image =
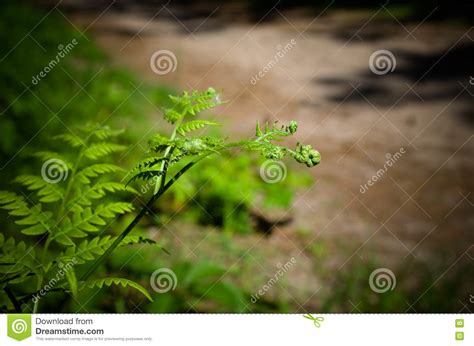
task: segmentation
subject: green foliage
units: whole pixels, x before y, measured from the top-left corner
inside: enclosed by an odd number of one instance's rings
[[[22,154],[32,148],[45,147],[52,135],[91,121],[106,124],[112,127],[128,127],[127,138],[140,138],[148,128],[147,115],[151,113],[157,105],[166,102],[170,89],[142,83],[124,69],[115,68],[87,35],[74,28],[56,11],[48,13],[39,7],[15,0],[3,0],[0,15],[0,91],[0,112],[2,120],[2,136],[0,136],[0,160],[3,170],[0,190],[5,188],[9,182],[21,172],[27,172],[31,163],[27,156]],[[61,47],[65,47],[74,40],[78,43],[57,62],[56,57]],[[33,79],[48,66],[54,60],[55,66],[38,82],[33,84]],[[62,137],[76,147],[81,146],[80,140],[70,132]],[[108,130],[103,133],[95,133],[99,140],[107,140]],[[45,161],[49,152],[36,153]],[[101,148],[106,151],[117,148]],[[103,151],[93,154],[101,155]],[[62,158],[54,155],[57,160]]]
[[[158,187],[164,180],[169,169],[180,164],[185,159],[189,159],[195,163],[208,156],[231,148],[240,147],[259,152],[267,159],[282,159],[288,155],[294,158],[297,162],[306,164],[309,168],[316,165],[320,162],[320,154],[310,146],[298,143],[296,149],[292,150],[285,146],[276,144],[285,138],[294,135],[297,130],[297,123],[293,120],[286,126],[275,123],[271,124],[265,123],[263,131],[257,122],[255,137],[250,139],[233,142],[229,142],[222,136],[187,136],[191,131],[213,125],[219,125],[215,122],[194,119],[201,111],[210,109],[222,103],[217,92],[213,87],[201,92],[195,91],[191,93],[185,92],[180,96],[169,96],[174,107],[165,109],[164,116],[169,123],[175,125],[174,129],[169,137],[159,133],[153,136],[149,141],[149,156],[138,162],[135,167],[128,175],[128,182],[138,179],[147,180],[156,179],[155,195],[158,191]]]
[[[12,237],[5,241],[3,234],[0,234],[0,248],[2,252],[0,267],[4,276],[0,285],[0,289],[27,281],[36,282],[39,290],[42,284],[57,275],[58,264],[73,260],[76,266],[93,260],[103,253],[117,238],[109,235],[89,237],[96,234],[109,224],[109,220],[134,210],[132,203],[117,200],[116,194],[137,193],[134,189],[114,180],[113,174],[123,169],[105,160],[112,154],[126,148],[115,141],[120,132],[107,127],[89,126],[77,130],[78,135],[67,134],[56,136],[55,140],[65,147],[64,153],[41,152],[34,156],[40,158],[63,157],[66,161],[44,161],[40,175],[21,175],[13,181],[21,185],[34,194],[19,194],[7,191],[0,191],[0,208],[6,211],[14,219],[21,233],[30,238],[18,242]],[[75,296],[86,287],[100,287],[104,285],[119,284],[136,289],[150,299],[152,299],[143,287],[128,280],[115,278],[91,281],[79,281],[77,277],[75,267],[67,269],[57,285],[69,291]],[[138,236],[128,236],[121,241],[120,245],[139,243],[150,244],[155,242]],[[25,244],[29,243],[34,244],[40,241],[43,249],[39,254]]]
[[[106,279],[101,279],[83,282],[81,284],[80,288],[83,289],[86,287],[91,288],[97,287],[102,288],[103,286],[120,285],[123,287],[127,287],[128,286],[133,288],[137,290],[145,296],[148,300],[153,301],[153,300],[148,292],[144,287],[137,283],[127,279],[121,278],[104,278]]]
[[[286,127],[267,126],[260,136],[243,141],[230,143],[222,136],[198,136],[201,132],[219,124],[209,120],[195,119],[197,115],[222,103],[216,90],[195,91],[165,98],[170,90],[143,85],[126,71],[114,69],[86,36],[69,26],[54,12],[47,16],[41,10],[7,0],[0,11],[0,55],[3,59],[0,68],[0,110],[2,114],[2,136],[0,140],[0,157],[6,165],[15,164],[15,169],[7,169],[0,185],[0,193],[0,209],[5,218],[0,240],[0,271],[2,275],[0,289],[12,289],[23,311],[37,311],[38,302],[32,308],[32,295],[58,274],[64,264],[74,260],[74,266],[65,272],[56,287],[78,297],[82,291],[123,282],[112,280],[87,284],[85,271],[101,263],[115,247],[135,244],[159,246],[156,242],[141,235],[128,235],[118,234],[108,226],[120,224],[133,209],[129,196],[137,194],[137,190],[123,184],[117,176],[122,170],[111,157],[126,150],[133,158],[133,148],[126,147],[115,139],[123,132],[109,127],[86,126],[76,131],[77,124],[83,125],[93,118],[94,122],[111,125],[119,123],[129,129],[125,135],[136,140],[151,127],[146,116],[158,105],[165,105],[164,116],[175,128],[170,136],[158,135],[151,138],[148,154],[127,177],[131,180],[153,179],[154,197],[170,186],[195,163],[212,154],[219,153],[239,165],[238,160],[223,151],[238,146],[261,152],[265,158],[275,157],[275,152],[288,154],[296,159],[295,152],[273,144],[296,132],[296,123],[291,123]],[[59,45],[66,45],[73,40],[79,43],[37,84],[31,80],[54,59]],[[248,224],[248,205],[223,223],[227,226]],[[274,195],[273,200],[288,200],[288,190],[265,185],[266,193]],[[205,170],[194,170],[188,182],[199,185],[211,172],[200,174]],[[0,297],[0,310],[11,311],[15,306],[3,293]],[[226,208],[233,208],[243,203],[227,194],[220,196],[227,202]],[[44,147],[52,138],[58,150],[45,150],[32,153],[29,148]],[[219,177],[211,196],[216,196],[225,190],[225,180]],[[216,289],[231,297],[235,288],[217,285]],[[56,163],[52,171],[39,168],[48,161]],[[218,160],[210,161],[204,167],[219,168]],[[257,177],[248,178],[248,186],[257,186]],[[203,195],[202,202],[211,204],[212,198]],[[57,136],[51,135],[65,129],[74,129]],[[125,284],[144,294],[138,285]],[[31,23],[38,23],[31,34]],[[232,191],[239,191],[233,180]],[[181,187],[172,191],[177,197]],[[244,173],[241,183],[246,185]],[[248,168],[253,162],[243,163]],[[166,180],[170,173],[177,174]],[[52,174],[47,180],[43,175]]]

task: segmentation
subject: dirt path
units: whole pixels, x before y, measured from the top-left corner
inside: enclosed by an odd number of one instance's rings
[[[271,254],[263,266],[270,276],[276,263],[285,263],[291,255],[300,258],[298,269],[289,273],[290,291],[298,303],[309,308],[317,307],[317,296],[308,300],[320,285],[314,273],[314,250],[323,243],[331,254],[327,265],[334,270],[348,270],[353,263],[365,263],[376,256],[381,266],[395,268],[414,258],[425,261],[441,254],[446,255],[446,268],[473,245],[473,183],[472,98],[474,87],[469,84],[469,66],[472,62],[474,32],[430,23],[401,25],[393,19],[374,20],[369,13],[355,14],[336,12],[316,18],[300,13],[285,13],[256,26],[252,23],[232,21],[222,16],[178,20],[168,13],[152,19],[140,9],[124,12],[107,12],[93,24],[91,30],[98,43],[110,54],[114,63],[128,66],[146,79],[186,89],[216,87],[230,102],[219,112],[233,134],[253,132],[255,119],[297,120],[300,125],[299,139],[317,147],[323,155],[323,164],[312,171],[319,182],[297,198],[293,212],[296,221],[289,227],[278,231],[266,242],[251,250]],[[163,49],[172,51],[177,57],[177,70],[164,76],[154,74],[150,68],[150,58],[154,52]],[[393,71],[383,75],[372,73],[369,68],[370,54],[382,49],[390,51],[395,58]],[[94,13],[74,16],[76,23],[84,27],[98,16]],[[385,165],[386,169],[372,186],[368,182]],[[254,84],[251,79],[266,67],[267,72]],[[277,51],[285,53],[273,64]],[[251,244],[255,239],[241,241]]]

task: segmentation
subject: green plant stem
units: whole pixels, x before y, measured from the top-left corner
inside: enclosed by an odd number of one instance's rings
[[[154,195],[156,195],[160,189],[161,188],[163,187],[165,181],[166,175],[166,171],[165,169],[167,166],[166,160],[164,160],[161,165],[161,171],[165,172],[164,173],[163,176],[159,176],[156,182],[154,191]],[[170,140],[174,140],[176,136],[177,132],[177,130],[181,124],[183,119],[183,116],[181,116],[176,123],[171,136],[170,135]],[[170,156],[172,151],[172,147],[168,146],[165,151],[164,156],[165,159],[169,157]]]

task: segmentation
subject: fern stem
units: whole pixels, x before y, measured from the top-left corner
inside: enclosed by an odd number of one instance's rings
[[[164,160],[161,164],[161,171],[163,171],[163,175],[158,177],[158,178],[155,185],[154,191],[154,195],[156,195],[160,189],[161,187],[162,189],[166,178],[166,171],[163,170],[167,167],[166,160]],[[172,133],[170,137],[170,140],[174,140],[176,136],[177,132],[177,130],[181,124],[183,119],[182,115],[177,121]],[[164,158],[168,158],[170,156],[171,152],[171,146],[168,146],[164,154]]]

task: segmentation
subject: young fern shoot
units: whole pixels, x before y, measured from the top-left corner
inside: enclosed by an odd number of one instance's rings
[[[298,125],[295,121],[291,121],[287,126],[278,126],[276,122],[270,125],[266,122],[262,130],[257,121],[255,134],[252,138],[237,141],[229,142],[222,136],[192,136],[194,131],[219,124],[212,121],[195,119],[201,112],[215,107],[223,103],[215,89],[211,87],[204,91],[185,92],[180,96],[170,96],[173,106],[164,110],[164,118],[175,127],[170,136],[156,134],[150,139],[146,157],[138,162],[126,177],[128,184],[136,180],[155,181],[155,189],[147,204],[130,224],[107,250],[98,258],[81,279],[87,279],[101,262],[105,260],[110,254],[133,229],[159,197],[165,193],[182,175],[202,160],[214,154],[237,147],[259,152],[267,159],[282,159],[289,156],[308,167],[312,167],[320,163],[321,157],[320,153],[309,145],[297,144],[294,150],[277,143],[296,133]],[[175,167],[179,167],[177,172],[167,180],[169,169]]]
[[[298,143],[293,150],[280,143],[286,138],[295,134],[298,126],[295,121],[280,126],[276,123],[260,125],[257,121],[255,134],[248,139],[229,141],[223,136],[196,135],[196,131],[220,124],[209,120],[195,119],[200,113],[222,104],[216,89],[210,88],[204,91],[185,92],[179,96],[170,96],[172,106],[164,110],[164,118],[174,127],[170,135],[156,134],[150,139],[146,156],[126,175],[127,185],[113,180],[113,174],[121,171],[120,167],[105,159],[110,155],[127,148],[114,140],[121,132],[105,127],[86,127],[81,130],[81,136],[75,136],[69,133],[55,137],[74,153],[66,155],[56,152],[41,152],[34,154],[45,162],[60,162],[57,173],[66,175],[67,179],[51,181],[42,176],[30,175],[20,176],[14,181],[37,193],[35,197],[0,190],[0,207],[16,218],[22,234],[33,239],[30,244],[41,243],[41,252],[12,237],[7,239],[0,233],[0,271],[3,275],[0,285],[0,289],[4,290],[14,310],[23,312],[23,307],[33,301],[33,313],[38,311],[39,300],[32,299],[41,291],[44,284],[67,263],[74,261],[54,288],[45,293],[56,291],[66,291],[75,296],[83,289],[114,285],[128,286],[139,291],[148,299],[152,299],[146,289],[137,283],[125,278],[111,277],[88,280],[101,263],[119,246],[136,243],[155,244],[153,240],[128,235],[148,212],[154,203],[190,169],[206,158],[232,148],[241,148],[261,153],[267,159],[280,160],[288,156],[310,168],[320,163],[321,155],[309,145]],[[108,222],[118,215],[132,212],[134,208],[130,202],[111,201],[110,196],[116,193],[139,193],[127,184],[136,180],[153,181],[154,189],[148,201],[126,228],[118,236],[102,235],[107,228]],[[36,291],[20,297],[11,288],[29,280],[36,283]],[[76,276],[80,269],[82,275]],[[168,178],[169,171],[174,173]]]

